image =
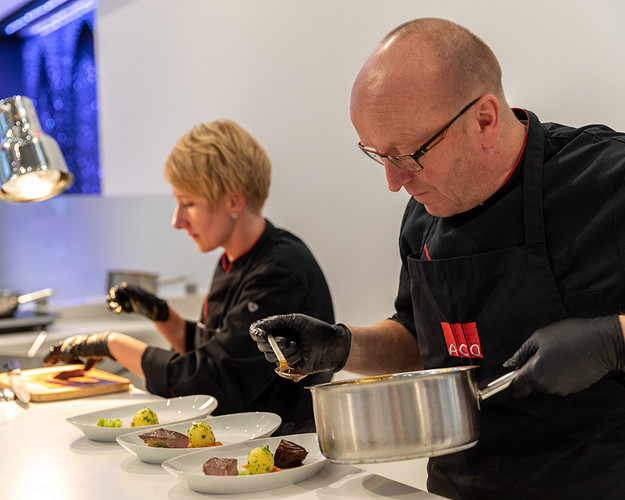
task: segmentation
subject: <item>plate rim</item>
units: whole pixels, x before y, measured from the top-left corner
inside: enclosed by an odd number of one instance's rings
[[[115,441],[141,461],[147,461],[140,457],[136,450],[141,450],[142,455],[144,451],[148,455],[157,455],[161,453],[167,454],[171,453],[173,456],[156,461],[148,461],[148,463],[160,463],[176,456],[204,450],[206,448],[164,448],[152,447],[135,443],[129,441],[129,436],[136,436],[146,431],[142,429],[124,433],[117,436]],[[204,421],[210,425],[210,421],[215,419],[226,420],[239,416],[246,415],[259,415],[263,416],[267,415],[274,419],[275,428],[268,430],[268,434],[250,439],[261,439],[270,437],[280,425],[282,421],[281,417],[277,414],[273,412],[257,411],[251,411],[247,412],[240,412],[215,416],[209,415],[188,421],[182,421],[159,426],[164,427],[168,425],[175,426],[185,426],[192,421]],[[237,444],[251,440],[247,438],[241,441],[237,441],[223,446],[228,446]]]
[[[204,417],[211,414],[218,407],[218,401],[213,395],[199,394],[169,398],[165,398],[149,400],[139,403],[109,407],[68,417],[65,420],[80,430],[89,438],[98,441],[108,441],[115,442],[117,436],[130,432],[131,427],[99,427],[94,424],[90,424],[77,421],[77,419],[86,419],[90,417],[96,417],[104,412],[126,410],[137,408],[140,409],[147,406],[156,404],[161,405],[164,403],[175,400],[180,402],[184,400],[192,401],[194,399],[205,398],[200,406],[208,404],[208,410],[204,413],[196,414],[192,416],[182,418],[173,422],[168,422],[168,424],[175,424],[185,422]],[[166,424],[153,424],[155,425],[142,426],[142,430],[152,429]],[[96,434],[100,435],[100,439],[95,439],[87,434],[93,431]]]
[[[206,455],[210,452],[206,449],[197,450],[191,453],[174,457],[163,462],[160,466],[190,489],[197,492],[213,494],[234,493],[248,493],[264,491],[289,486],[310,478],[317,474],[328,462],[327,458],[322,454],[319,445],[319,439],[316,432],[285,435],[261,437],[233,444],[226,447],[220,447],[220,452],[228,451],[227,447],[238,448],[244,446],[250,447],[267,440],[279,440],[284,439],[292,441],[302,436],[306,436],[310,439],[314,439],[316,447],[314,451],[318,458],[315,462],[307,464],[302,467],[292,468],[282,472],[292,472],[286,482],[266,479],[270,477],[276,478],[271,474],[267,474],[252,476],[230,476],[226,477],[214,476],[206,476],[199,473],[190,473],[176,468],[174,461],[194,456]],[[197,488],[196,481],[201,481],[205,478],[210,478],[209,482],[218,481],[223,481],[219,487],[205,487]],[[250,486],[248,478],[262,478],[262,483],[270,483],[270,485],[257,488]],[[232,487],[232,485],[240,485],[240,487]],[[291,475],[296,477],[291,481]],[[297,473],[305,470],[304,474]],[[241,481],[240,483],[234,482],[236,480]]]

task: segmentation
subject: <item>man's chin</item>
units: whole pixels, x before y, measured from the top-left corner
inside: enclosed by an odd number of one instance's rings
[[[442,218],[449,217],[458,213],[458,212],[448,207],[440,207],[435,205],[429,204],[425,204],[420,202],[424,207],[427,212],[432,216]]]
[[[422,202],[418,202],[423,205],[426,211],[431,215],[435,217],[441,218],[445,218],[449,217],[472,210],[476,205],[472,207],[467,208],[461,207],[439,206],[431,204],[426,204]]]

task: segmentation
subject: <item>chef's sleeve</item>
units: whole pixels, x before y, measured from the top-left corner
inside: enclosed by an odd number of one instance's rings
[[[315,306],[320,301],[314,296],[318,292],[307,284],[310,277],[302,270],[270,262],[267,266],[259,265],[244,278],[242,291],[228,310],[220,329],[214,331],[202,345],[196,345],[193,350],[184,354],[179,354],[149,346],[142,357],[142,365],[146,379],[146,387],[149,392],[167,397],[199,393],[212,395],[218,399],[220,413],[237,410],[252,403],[257,396],[275,379],[274,366],[267,362],[248,333],[249,325],[259,319],[276,314],[299,312],[318,316],[319,312]]]

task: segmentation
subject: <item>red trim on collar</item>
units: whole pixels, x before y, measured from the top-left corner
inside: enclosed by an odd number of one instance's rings
[[[225,252],[222,255],[221,259],[221,263],[222,267],[226,273],[230,273],[229,272],[232,266],[233,261],[229,261]]]
[[[526,145],[528,136],[529,124],[529,116],[526,110],[522,109],[514,108],[517,112],[518,111],[525,113],[528,123],[525,128],[525,135],[523,144],[520,152],[513,168],[502,184],[499,189],[501,189],[508,181],[515,171],[520,162],[524,152]]]
[[[251,247],[238,257],[232,261],[229,260],[225,252],[222,255],[221,260],[221,264],[223,269],[227,273],[229,272],[234,262],[238,260],[249,253],[256,245],[265,233],[264,230]]]

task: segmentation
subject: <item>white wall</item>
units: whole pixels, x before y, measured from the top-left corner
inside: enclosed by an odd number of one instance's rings
[[[527,0],[523,2],[480,0],[101,0],[95,29],[101,111],[100,132],[105,196],[100,200],[68,201],[70,215],[112,213],[117,221],[94,215],[101,225],[86,229],[87,247],[106,248],[77,272],[72,246],[48,240],[57,272],[52,274],[43,267],[12,266],[11,277],[34,288],[69,283],[83,295],[98,295],[95,285],[106,267],[143,267],[166,275],[187,274],[202,267],[198,282],[205,285],[216,254],[200,256],[193,245],[167,226],[172,202],[161,171],[164,159],[178,137],[200,122],[227,116],[248,129],[266,148],[274,165],[272,189],[265,213],[271,220],[303,237],[320,261],[332,288],[339,320],[354,324],[366,324],[391,314],[398,273],[397,235],[406,195],[389,193],[382,169],[359,153],[348,113],[350,86],[362,63],[384,35],[401,22],[420,16],[446,17],[465,25],[483,38],[500,57],[509,103],[535,111],[541,119],[577,125],[597,121],[625,131],[623,90],[625,86],[625,4],[620,0]],[[134,208],[132,229],[125,228],[123,212]],[[0,251],[7,252],[15,245],[4,240]],[[11,207],[10,213],[19,219],[23,210]],[[58,215],[53,224],[63,224]]]
[[[274,165],[273,183],[266,214],[276,222],[303,236],[320,260],[330,280],[341,320],[366,323],[390,314],[397,281],[397,233],[406,195],[388,193],[382,169],[365,158],[355,147],[357,139],[349,121],[348,104],[353,77],[379,40],[395,26],[413,17],[432,16],[447,17],[468,27],[485,39],[501,58],[510,103],[532,109],[544,119],[576,124],[599,121],[625,130],[622,90],[625,86],[625,36],[622,29],[625,7],[620,1],[508,1],[324,0],[304,1],[282,0],[144,0],[124,1],[101,0],[97,31],[102,115],[103,159],[106,171],[105,190],[108,195],[169,192],[161,173],[163,160],[176,139],[196,123],[226,116],[241,123],[266,147]]]

